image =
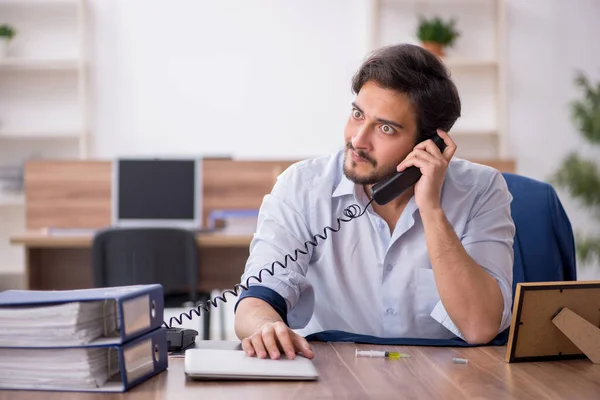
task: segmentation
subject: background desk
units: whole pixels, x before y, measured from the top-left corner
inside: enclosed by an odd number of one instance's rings
[[[41,231],[31,231],[11,238],[11,245],[23,245],[25,250],[25,289],[43,290],[77,289],[92,287],[92,263],[91,254],[93,235],[89,235],[57,236],[49,235]],[[233,232],[225,230],[217,233],[202,233],[197,235],[197,241],[200,249],[199,260],[199,289],[208,292],[214,289],[228,289],[239,283],[249,252],[249,245],[253,234],[246,232]]]
[[[91,287],[91,236],[80,235],[72,237],[44,235],[40,230],[49,227],[69,229],[100,229],[111,225],[112,206],[111,197],[113,173],[111,160],[33,160],[26,163],[24,173],[26,230],[31,232],[11,237],[11,244],[24,245],[26,252],[24,285],[31,289],[71,289]],[[203,221],[207,221],[210,213],[216,210],[258,209],[262,203],[264,196],[270,192],[277,176],[295,161],[244,161],[224,159],[204,159],[203,164],[202,181],[202,199]],[[247,258],[251,235],[239,233],[199,235],[198,242],[201,249],[199,267],[199,289],[205,291],[229,289],[239,281]],[[508,160],[473,161],[488,165],[501,171],[514,171],[514,163]]]
[[[141,400],[154,399],[284,399],[316,398],[341,399],[393,398],[428,399],[467,399],[474,398],[497,399],[597,399],[600,392],[600,365],[594,365],[588,359],[554,362],[508,364],[504,362],[505,347],[453,348],[391,346],[386,348],[393,348],[411,355],[410,359],[389,361],[384,359],[355,358],[355,348],[370,349],[384,349],[379,346],[356,345],[349,343],[312,343],[315,354],[314,362],[320,374],[320,379],[314,382],[198,382],[186,380],[183,368],[184,359],[170,358],[168,370],[123,394],[94,394],[59,392],[32,392],[0,391],[0,400],[41,399],[45,400],[70,399],[96,400],[121,399]],[[469,359],[468,365],[452,364],[452,357],[460,357]]]

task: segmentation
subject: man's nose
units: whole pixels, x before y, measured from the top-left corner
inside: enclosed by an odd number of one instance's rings
[[[356,133],[352,138],[351,142],[353,147],[356,149],[370,149],[370,142],[368,124],[364,123],[360,127]]]

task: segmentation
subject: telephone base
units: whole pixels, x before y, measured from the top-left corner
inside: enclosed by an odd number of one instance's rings
[[[179,352],[194,346],[196,337],[198,335],[198,331],[192,329],[176,328],[167,328],[167,336],[168,352]]]

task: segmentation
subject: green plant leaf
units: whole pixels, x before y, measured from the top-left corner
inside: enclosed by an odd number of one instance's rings
[[[578,200],[585,206],[591,209],[592,213],[596,218],[600,218],[600,173],[597,162],[581,158],[576,152],[571,152],[563,161],[559,168],[550,179],[551,183],[567,189],[570,195]],[[600,144],[600,82],[594,84],[581,72],[577,72],[573,82],[580,93],[580,97],[570,103],[572,122],[584,138],[592,144]],[[579,233],[575,239],[578,262],[585,263],[596,261],[600,261],[600,236],[586,236]]]
[[[438,43],[444,46],[452,46],[455,41],[461,34],[455,29],[456,19],[452,18],[447,22],[436,16],[428,19],[419,14],[418,18],[419,22],[417,32],[417,36],[421,42],[433,42]]]
[[[566,188],[571,196],[580,200],[584,206],[594,208],[598,216],[600,213],[600,173],[596,164],[592,161],[582,159],[577,153],[573,152],[564,159],[561,168],[551,177],[551,182],[561,187]]]
[[[0,25],[0,37],[3,37],[9,40],[11,40],[16,34],[16,30],[12,27],[10,25],[4,24],[5,25]]]
[[[591,236],[585,237],[581,235],[578,235],[576,249],[577,247],[577,257],[581,263],[587,263],[596,262],[600,261],[600,236]]]
[[[593,144],[600,144],[600,81],[596,85],[592,85],[587,77],[583,73],[578,72],[575,78],[575,86],[580,89],[582,95],[580,99],[571,102],[571,117],[575,126],[584,137]]]

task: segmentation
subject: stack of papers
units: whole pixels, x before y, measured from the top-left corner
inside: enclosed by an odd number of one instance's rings
[[[0,364],[0,387],[19,389],[48,389],[95,388],[103,386],[113,374],[119,371],[118,352],[113,348],[75,347],[94,343],[117,333],[116,302],[110,300],[62,303],[49,305],[0,307],[0,348]]]
[[[75,346],[88,344],[98,339],[118,336],[118,324],[116,316],[116,302],[111,300],[75,302],[53,305],[34,306],[0,307],[0,321],[2,328],[0,332],[0,346],[15,347]]]
[[[75,389],[91,389],[101,387],[115,374],[119,371],[118,352],[113,348],[28,349],[3,348],[0,351],[0,387],[16,389],[32,389],[47,390],[58,389],[62,390]]]

